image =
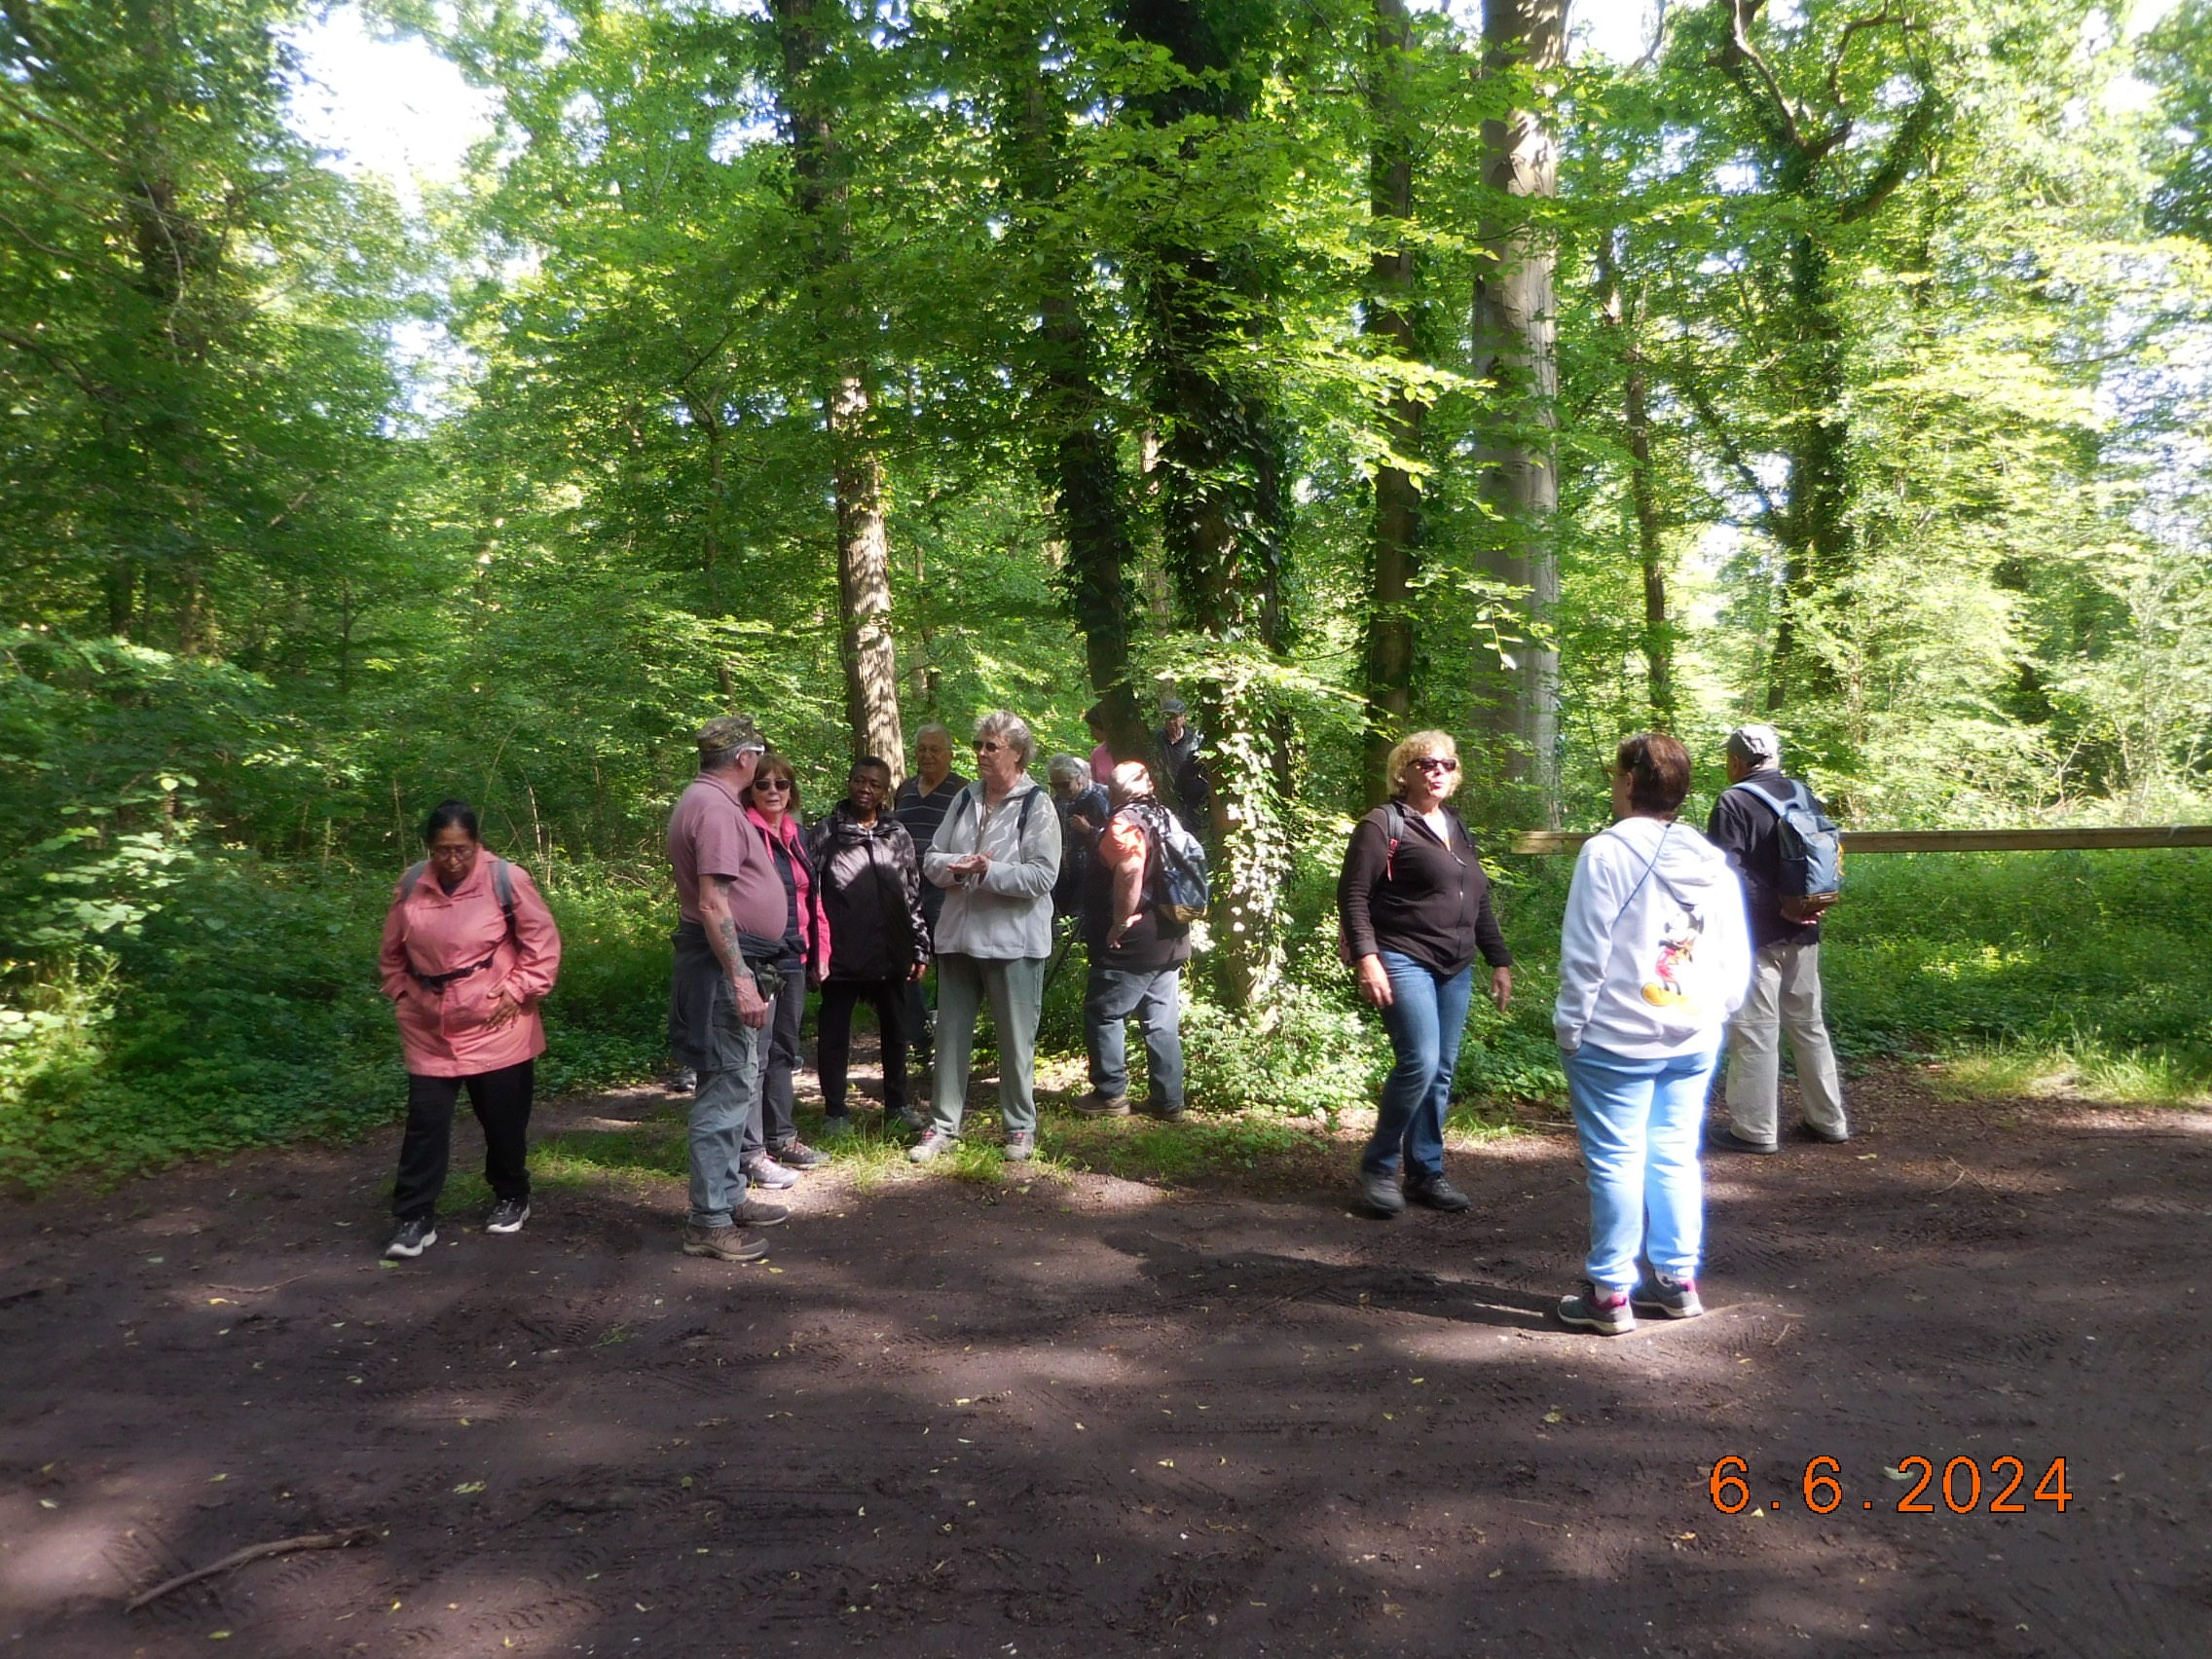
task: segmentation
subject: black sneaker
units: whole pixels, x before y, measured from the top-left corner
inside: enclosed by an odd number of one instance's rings
[[[1701,1316],[1704,1312],[1695,1278],[1679,1278],[1654,1270],[1648,1278],[1640,1283],[1630,1297],[1634,1312],[1653,1314],[1673,1319],[1683,1319]]]
[[[1799,1132],[1804,1139],[1817,1143],[1833,1145],[1847,1143],[1853,1138],[1848,1125],[1833,1129],[1819,1126],[1808,1121],[1800,1124]]]
[[[1362,1171],[1359,1176],[1362,1197],[1370,1213],[1380,1218],[1391,1218],[1401,1214],[1407,1204],[1397,1173],[1389,1171]]]
[[[1584,1280],[1582,1293],[1563,1298],[1556,1308],[1557,1318],[1570,1329],[1587,1330],[1609,1336],[1627,1335],[1636,1329],[1636,1319],[1629,1295],[1620,1293],[1601,1294],[1590,1281]]]
[[[1407,1201],[1448,1213],[1461,1213],[1472,1209],[1472,1200],[1468,1196],[1452,1185],[1446,1177],[1440,1175],[1406,1182],[1404,1195]]]
[[[383,1255],[388,1259],[413,1259],[419,1257],[438,1240],[433,1217],[419,1216],[402,1220]]]
[[[1708,1130],[1706,1144],[1709,1150],[1756,1155],[1773,1155],[1780,1151],[1779,1143],[1755,1141],[1739,1135],[1731,1125],[1720,1125]]]
[[[495,1204],[486,1221],[485,1229],[488,1233],[509,1235],[520,1232],[532,1213],[531,1204],[526,1200],[502,1199]]]
[[[788,1169],[806,1170],[820,1167],[831,1161],[830,1156],[794,1137],[791,1141],[769,1148],[770,1155],[777,1163]]]

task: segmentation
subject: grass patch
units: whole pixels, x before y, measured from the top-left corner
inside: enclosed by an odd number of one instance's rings
[[[1939,1092],[1991,1097],[2072,1097],[2104,1104],[2195,1108],[2212,1104],[2212,1055],[2200,1050],[2136,1049],[2117,1051],[2091,1042],[2058,1047],[2014,1043],[1960,1048],[1939,1057],[1936,1081]]]

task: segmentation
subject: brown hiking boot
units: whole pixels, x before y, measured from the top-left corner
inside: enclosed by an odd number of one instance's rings
[[[768,1254],[766,1241],[756,1233],[736,1226],[715,1229],[706,1229],[687,1224],[683,1230],[682,1247],[685,1255],[711,1258],[733,1263],[750,1263],[761,1260]]]

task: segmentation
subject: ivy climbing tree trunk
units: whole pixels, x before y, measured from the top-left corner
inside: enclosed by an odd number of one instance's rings
[[[1065,99],[1041,61],[1043,43],[1025,28],[1009,75],[1009,129],[1014,133],[1021,226],[1037,279],[1033,376],[1040,435],[1038,475],[1051,495],[1067,550],[1063,588],[1075,622],[1083,635],[1089,687],[1105,713],[1108,745],[1120,758],[1146,756],[1154,745],[1129,673],[1135,552],[1118,441],[1097,378],[1093,341],[1083,302],[1088,250],[1072,243],[1060,207],[1064,174]]]
[[[1717,16],[1723,35],[1707,59],[1726,78],[1765,150],[1774,193],[1793,225],[1776,334],[1784,376],[1786,482],[1770,523],[1780,548],[1780,580],[1766,698],[1769,711],[1784,709],[1796,691],[1822,686],[1825,670],[1799,661],[1810,609],[1854,562],[1851,509],[1854,482],[1849,444],[1849,346],[1835,263],[1835,244],[1874,218],[1923,158],[1943,105],[1931,69],[1915,48],[1924,28],[1903,6],[1891,6],[1846,23],[1831,45],[1816,94],[1793,93],[1753,36],[1766,0],[1729,0]],[[1844,92],[1850,53],[1897,49],[1898,73],[1883,94],[1891,108],[1905,88],[1912,96],[1880,145],[1852,146],[1861,119]]]
[[[849,33],[847,14],[834,0],[770,0],[782,69],[779,94],[791,148],[795,203],[807,236],[819,332],[836,362],[825,402],[831,461],[846,712],[854,756],[873,755],[889,763],[895,784],[903,777],[903,747],[893,631],[888,539],[883,507],[883,470],[871,423],[870,369],[856,348],[867,325],[856,293],[858,276],[851,253],[849,149],[839,140],[837,96],[829,74],[841,42],[831,41],[829,29]]]
[[[1282,644],[1281,582],[1286,516],[1282,428],[1253,345],[1272,325],[1272,300],[1256,252],[1219,225],[1189,218],[1172,189],[1155,197],[1135,237],[1149,395],[1161,435],[1158,466],[1164,553],[1182,610],[1214,645],[1186,682],[1204,735],[1220,874],[1212,912],[1219,989],[1230,1005],[1264,1022],[1275,1015],[1284,966],[1284,894],[1292,862],[1281,798],[1289,768],[1286,720],[1280,719],[1267,673]],[[1161,165],[1202,175],[1211,144],[1235,145],[1256,103],[1271,9],[1252,0],[1127,0],[1123,21],[1127,34],[1164,50],[1177,72],[1169,85],[1140,100],[1132,116],[1179,139]]]
[[[1371,126],[1370,210],[1377,232],[1364,329],[1400,360],[1414,361],[1419,351],[1415,315],[1415,254],[1403,234],[1414,216],[1414,138],[1407,80],[1412,24],[1403,0],[1374,0],[1369,89]],[[1374,485],[1371,579],[1365,658],[1368,710],[1362,765],[1367,803],[1380,804],[1390,793],[1385,764],[1390,748],[1406,730],[1411,713],[1416,643],[1411,598],[1423,525],[1418,481],[1404,467],[1385,462],[1377,468]],[[1383,433],[1393,455],[1416,460],[1422,441],[1424,407],[1402,383],[1393,389],[1383,414]]]
[[[1544,821],[1556,824],[1560,657],[1544,634],[1561,593],[1555,528],[1558,483],[1555,461],[1558,380],[1554,285],[1556,255],[1551,239],[1525,205],[1556,196],[1558,152],[1544,113],[1532,95],[1524,106],[1483,124],[1484,180],[1491,209],[1478,237],[1485,261],[1476,278],[1472,316],[1475,375],[1493,388],[1480,464],[1483,499],[1493,515],[1482,555],[1486,575],[1524,594],[1525,639],[1508,664],[1484,677],[1492,731],[1501,742],[1504,778],[1533,791]],[[1542,77],[1564,65],[1567,0],[1484,0],[1484,73]]]

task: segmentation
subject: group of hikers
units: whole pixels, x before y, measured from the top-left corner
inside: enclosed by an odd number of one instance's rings
[[[743,714],[710,719],[697,733],[698,773],[674,806],[665,840],[678,900],[669,1020],[671,1054],[692,1075],[684,1254],[739,1263],[760,1261],[790,1210],[754,1193],[789,1189],[830,1159],[797,1134],[794,1081],[808,991],[818,991],[817,1069],[828,1139],[854,1131],[849,1063],[853,1009],[869,1004],[880,1033],[884,1127],[912,1135],[908,1158],[928,1164],[962,1139],[977,1021],[987,1001],[996,1038],[1004,1159],[1035,1157],[1034,1040],[1055,944],[1055,916],[1071,917],[1088,957],[1084,1015],[1091,1090],[1072,1106],[1081,1116],[1182,1118],[1181,977],[1204,904],[1204,749],[1180,701],[1168,700],[1154,743],[1167,772],[1166,799],[1146,761],[1055,755],[1040,789],[1032,728],[1010,710],[987,713],[973,730],[974,780],[954,772],[951,732],[923,726],[905,782],[878,756],[854,761],[837,803],[806,824],[794,771]],[[1806,786],[1784,773],[1775,729],[1749,723],[1725,740],[1729,779],[1703,834],[1677,820],[1692,777],[1684,746],[1662,732],[1624,739],[1608,768],[1615,823],[1581,848],[1565,911],[1554,1019],[1590,1192],[1592,1239],[1581,1287],[1556,1309],[1568,1327],[1621,1335],[1642,1314],[1695,1317],[1703,1241],[1702,1150],[1778,1151],[1780,1037],[1791,1043],[1809,1138],[1839,1143],[1850,1135],[1820,1000],[1820,916],[1835,890],[1834,833]],[[387,1257],[414,1259],[431,1245],[461,1087],[484,1129],[491,1233],[518,1233],[532,1213],[526,1147],[535,1058],[546,1045],[537,1007],[556,981],[562,941],[530,874],[484,850],[474,811],[449,799],[425,823],[426,856],[398,881],[383,936],[382,985],[395,1006],[410,1083]],[[1363,1000],[1378,1011],[1395,1052],[1357,1175],[1369,1215],[1472,1207],[1445,1171],[1444,1123],[1480,956],[1497,1008],[1510,1005],[1514,969],[1474,839],[1449,801],[1461,780],[1456,740],[1435,730],[1411,733],[1387,756],[1390,797],[1354,826],[1339,880],[1340,947]],[[1135,1019],[1146,1049],[1146,1098],[1130,1102],[1126,1024]],[[1724,1047],[1726,1121],[1706,1131],[1706,1098]],[[926,1106],[909,1097],[910,1056],[930,1085]],[[923,995],[934,970],[935,1030]]]

